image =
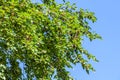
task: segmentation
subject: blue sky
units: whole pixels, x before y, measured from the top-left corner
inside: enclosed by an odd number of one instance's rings
[[[120,48],[120,14],[120,0],[86,0],[69,0],[73,3],[75,1],[78,8],[88,9],[90,11],[95,12],[95,14],[98,19],[96,23],[91,25],[92,29],[98,33],[103,37],[103,40],[96,40],[92,42],[90,42],[87,40],[84,41],[84,46],[87,50],[95,55],[100,62],[98,63],[92,62],[93,65],[96,70],[96,72],[91,72],[90,75],[87,75],[82,69],[80,65],[78,65],[74,66],[74,69],[71,69],[71,75],[74,76],[75,80],[120,80],[120,50],[119,52]]]
[[[72,3],[76,3],[76,4],[78,8],[88,9],[90,11],[95,12],[95,14],[98,19],[96,23],[92,24],[91,25],[92,29],[98,33],[103,37],[103,40],[96,40],[92,42],[90,42],[87,40],[84,41],[84,46],[87,50],[95,55],[100,62],[98,63],[92,62],[93,65],[96,70],[96,72],[90,72],[90,75],[87,75],[85,71],[82,69],[80,65],[78,65],[74,66],[74,68],[70,70],[71,74],[74,78],[76,80],[120,80],[120,61],[120,27],[120,9],[120,0],[86,0],[68,0]],[[58,0],[60,1],[62,0]]]

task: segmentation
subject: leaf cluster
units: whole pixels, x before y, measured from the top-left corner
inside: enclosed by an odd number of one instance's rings
[[[49,4],[45,2],[42,3],[44,4],[38,4],[40,3],[35,4],[28,0],[0,0],[0,65],[4,65],[5,67],[2,72],[3,78],[5,77],[7,80],[11,79],[13,80],[22,79],[26,79],[33,80],[31,79],[43,80],[51,80],[53,76],[58,80],[68,80],[72,79],[69,73],[66,69],[66,67],[71,68],[72,68],[73,63],[74,64],[80,63],[85,70],[86,70],[88,74],[90,70],[94,71],[93,67],[91,65],[82,55],[86,55],[88,59],[93,59],[91,60],[98,61],[95,57],[82,47],[83,37],[84,36],[88,37],[91,41],[97,38],[101,38],[97,33],[93,33],[86,19],[90,20],[90,21],[94,22],[96,21],[96,17],[95,17],[93,12],[90,12],[86,10],[81,9],[78,11],[76,11],[76,7],[72,5],[71,6],[69,2],[62,4],[57,4],[55,1],[51,0],[55,4]],[[1,76],[1,71],[0,74]]]

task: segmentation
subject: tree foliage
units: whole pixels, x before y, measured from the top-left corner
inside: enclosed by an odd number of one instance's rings
[[[88,61],[91,59],[94,61],[98,61],[95,57],[82,47],[83,37],[84,36],[85,36],[91,40],[89,41],[91,41],[97,38],[102,38],[96,33],[92,32],[91,28],[89,25],[88,21],[92,21],[94,23],[96,20],[96,16],[95,18],[94,13],[83,9],[77,10],[76,6],[74,4],[72,5],[68,2],[64,2],[63,4],[59,4],[57,3],[53,0],[42,0],[43,3],[32,3],[32,1],[28,0],[0,0],[0,79],[7,80],[12,80],[25,79],[30,80],[34,79],[41,80],[51,80],[53,76],[55,78],[58,80],[68,80],[72,79],[69,73],[66,69],[66,67],[71,68],[72,68],[72,65],[79,63],[82,65],[83,69],[85,69],[88,74],[90,70],[94,71],[93,67],[91,65]],[[86,55],[88,59],[87,59],[82,56]]]

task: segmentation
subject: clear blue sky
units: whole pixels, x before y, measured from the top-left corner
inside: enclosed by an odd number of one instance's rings
[[[93,65],[96,70],[96,72],[90,72],[90,75],[87,75],[85,71],[83,71],[80,65],[78,65],[74,66],[74,69],[71,69],[71,74],[75,79],[76,80],[120,80],[120,50],[119,52],[120,48],[120,0],[70,0],[71,3],[75,2],[76,3],[78,8],[88,9],[89,11],[93,11],[98,19],[96,23],[91,25],[93,30],[100,34],[103,38],[103,40],[96,40],[92,42],[87,41],[87,39],[84,43],[84,46],[87,50],[95,55],[100,62],[98,63],[92,62]],[[58,0],[60,1],[62,0]]]
[[[91,25],[94,31],[95,31],[100,34],[103,38],[103,40],[96,40],[92,42],[88,42],[87,39],[84,43],[84,47],[89,50],[88,51],[92,53],[98,58],[100,62],[98,63],[92,63],[96,71],[95,73],[91,72],[90,75],[87,75],[82,69],[80,65],[75,66],[73,70],[69,70],[71,71],[71,75],[74,76],[75,80],[120,80],[120,50],[119,52],[120,48],[120,0],[69,0],[72,2],[76,2],[78,8],[82,8],[87,9],[90,11],[96,12],[95,13],[95,14],[98,19],[96,23]]]

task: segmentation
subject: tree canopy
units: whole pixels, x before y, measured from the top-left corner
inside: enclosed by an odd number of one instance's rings
[[[78,10],[78,8],[74,5],[76,4],[71,4],[68,2],[62,1],[64,2],[63,4],[59,4],[53,0],[42,0],[42,3],[33,3],[32,1],[28,0],[0,0],[0,79],[3,80],[16,80],[20,79],[24,80],[25,79],[30,80],[34,79],[41,80],[50,80],[54,78],[58,80],[68,80],[72,79],[69,72],[65,69],[68,68],[72,68],[72,65],[79,64],[83,65],[82,66],[84,70],[85,69],[88,74],[90,70],[94,71],[94,69],[90,63],[88,62],[91,58],[94,61],[98,61],[96,58],[85,49],[83,48],[82,43],[84,39],[83,37],[85,36],[91,40],[89,41],[91,41],[97,38],[100,39],[102,38],[96,33],[95,32],[94,33],[89,25],[89,21],[95,22],[96,21],[96,17],[95,17],[93,12],[90,12],[87,10],[82,9]],[[86,55],[87,59],[82,56]]]

